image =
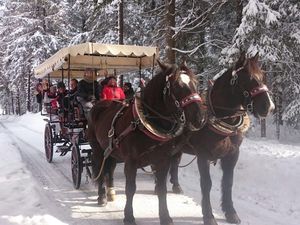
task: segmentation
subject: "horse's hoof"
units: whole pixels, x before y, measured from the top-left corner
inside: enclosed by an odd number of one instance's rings
[[[135,221],[136,220],[128,221],[124,219],[123,222],[124,225],[137,225]]]
[[[204,225],[218,225],[214,217],[209,217],[211,218],[203,218]]]
[[[138,225],[134,222],[124,222],[124,225]]]
[[[172,218],[168,217],[170,218],[166,219],[160,221],[160,225],[174,225]]]
[[[226,214],[225,213],[226,221],[229,223],[236,224],[240,224],[241,222],[241,221],[237,214],[235,213],[228,214],[230,213]]]
[[[183,194],[183,191],[180,185],[173,185],[172,188],[173,193],[178,194]]]
[[[101,207],[103,207],[107,205],[107,198],[104,196],[99,196],[97,200],[98,201],[98,205]]]
[[[157,195],[158,191],[157,190],[157,186],[155,184],[154,193],[155,194]]]
[[[114,201],[116,197],[116,193],[113,187],[109,187],[107,191],[107,201],[111,202]]]

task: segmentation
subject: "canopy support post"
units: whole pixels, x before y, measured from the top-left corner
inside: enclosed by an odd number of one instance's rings
[[[154,75],[154,68],[156,55],[155,53],[153,56],[152,68],[152,72],[151,77],[152,79]]]
[[[70,91],[70,79],[71,75],[70,68],[70,54],[68,54],[68,91]],[[70,100],[70,96],[69,94],[68,103],[68,111],[67,115],[69,115],[70,109],[71,108],[70,104],[71,104]],[[67,117],[67,122],[69,122],[69,116],[67,116],[68,118]]]
[[[139,86],[142,88],[143,88],[142,85],[142,78],[141,67],[142,61],[141,63],[142,59],[143,58],[140,58],[139,69],[139,78],[140,82]]]

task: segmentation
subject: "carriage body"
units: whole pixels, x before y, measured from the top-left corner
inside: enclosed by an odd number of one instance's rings
[[[141,79],[141,69],[149,68],[153,68],[159,50],[155,47],[151,47],[124,45],[115,45],[95,43],[84,43],[64,48],[60,50],[52,56],[39,65],[34,69],[35,77],[39,79],[47,78],[49,84],[51,80],[60,79],[66,83],[70,89],[70,80],[74,78],[82,80],[85,69],[90,69],[94,71],[95,80],[96,79],[111,75],[115,76],[127,72],[133,72],[138,71]],[[71,150],[71,162],[73,186],[77,189],[80,187],[82,173],[85,167],[88,176],[91,176],[90,165],[91,167],[91,150],[86,136],[87,122],[83,114],[82,107],[75,97],[72,101],[69,101],[67,106],[55,108],[51,105],[48,96],[44,97],[42,115],[47,116],[44,133],[44,141],[45,153],[47,162],[52,163],[54,152],[64,156]]]

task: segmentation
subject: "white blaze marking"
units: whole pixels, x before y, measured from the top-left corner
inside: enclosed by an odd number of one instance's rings
[[[180,74],[181,81],[187,85],[188,86],[190,82],[190,77],[186,74]]]
[[[268,92],[267,91],[267,95],[270,102],[269,112],[275,109],[275,107],[274,103],[271,98]]]

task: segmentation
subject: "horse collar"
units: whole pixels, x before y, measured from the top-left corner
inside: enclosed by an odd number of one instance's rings
[[[230,124],[223,121],[214,117],[209,117],[208,122],[208,127],[213,131],[221,135],[226,136],[232,136],[237,134],[238,133],[243,133],[247,131],[249,129],[250,125],[250,119],[247,113],[246,115],[239,116],[239,118],[235,124]]]
[[[133,109],[132,109],[135,122],[137,119],[140,123],[141,124],[137,127],[149,137],[152,139],[163,142],[168,141],[173,138],[179,136],[183,131],[184,125],[186,124],[181,121],[173,132],[162,132],[148,121],[147,120],[143,110],[141,99],[139,96],[136,96],[133,105],[132,104]]]

